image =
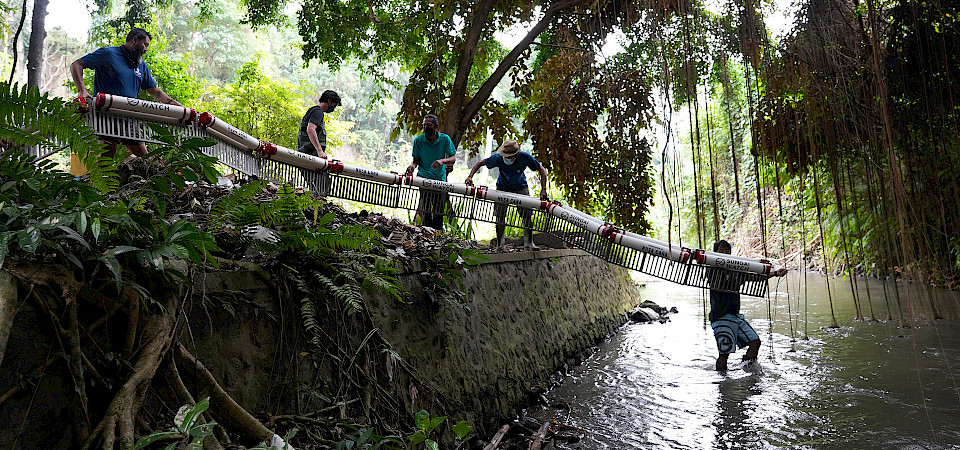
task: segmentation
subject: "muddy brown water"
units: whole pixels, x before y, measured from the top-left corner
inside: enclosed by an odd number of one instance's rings
[[[870,280],[874,313],[881,321],[857,321],[849,282],[831,278],[832,298],[839,328],[833,328],[824,277],[793,273],[780,283],[771,282],[771,300],[744,297],[743,311],[763,340],[758,367],[741,364],[742,349],[731,358],[731,370],[722,375],[713,370],[716,349],[711,330],[704,322],[702,290],[650,280],[642,290],[643,298],[680,310],[666,324],[628,324],[546,396],[551,406],[530,408],[527,414],[539,420],[555,420],[584,429],[581,441],[559,443],[558,448],[593,449],[721,449],[744,448],[857,449],[960,449],[960,320],[938,320],[901,328],[899,320],[889,321],[881,283]],[[892,296],[889,301],[895,318],[899,309],[919,311],[918,296],[935,297],[941,314],[956,315],[959,293],[946,291],[912,292],[909,300],[902,286],[900,308]],[[859,280],[864,314],[869,319],[864,280]]]

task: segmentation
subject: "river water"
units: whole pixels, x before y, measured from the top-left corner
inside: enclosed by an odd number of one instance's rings
[[[960,321],[915,322],[909,327],[900,327],[900,320],[888,321],[882,285],[876,279],[870,282],[874,315],[882,320],[856,321],[849,281],[830,279],[832,295],[828,298],[825,278],[793,273],[780,283],[771,280],[771,300],[744,297],[742,310],[763,340],[758,365],[744,365],[740,360],[744,349],[730,357],[730,369],[725,375],[714,371],[716,348],[711,329],[704,324],[703,290],[651,280],[641,290],[643,299],[680,310],[665,324],[627,324],[546,396],[551,407],[534,407],[527,414],[539,420],[553,420],[583,429],[583,438],[577,443],[562,443],[558,448],[599,449],[665,448],[682,449],[776,448],[836,449],[923,449],[960,448]],[[912,293],[909,297],[901,285],[901,304],[890,298],[894,318],[900,310],[909,311],[918,295],[936,295],[940,313],[956,314],[958,299],[952,292]],[[864,291],[867,283],[860,281],[862,311],[867,319],[871,317]],[[835,315],[838,327],[831,327]]]

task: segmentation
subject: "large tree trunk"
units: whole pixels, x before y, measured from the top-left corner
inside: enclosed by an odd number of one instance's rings
[[[41,82],[41,75],[43,67],[43,55],[44,41],[46,36],[45,27],[45,21],[49,0],[34,0],[34,7],[33,11],[31,33],[27,58],[27,77],[28,86],[33,87],[39,87]]]

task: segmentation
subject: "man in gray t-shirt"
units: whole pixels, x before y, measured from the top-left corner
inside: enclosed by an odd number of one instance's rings
[[[318,100],[318,105],[308,109],[303,118],[299,129],[297,149],[300,152],[326,159],[328,157],[326,153],[327,142],[324,121],[324,114],[332,112],[342,103],[338,94],[331,90],[325,90]],[[314,195],[325,197],[329,194],[332,179],[328,173],[320,173],[310,170],[300,169],[306,184]]]
[[[335,91],[327,90],[320,97],[318,101],[318,105],[310,107],[302,119],[298,135],[298,151],[326,159],[326,132],[324,122],[324,114],[333,112],[341,103],[340,97]]]

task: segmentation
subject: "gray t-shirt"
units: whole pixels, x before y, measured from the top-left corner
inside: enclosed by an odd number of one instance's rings
[[[309,123],[314,123],[316,126],[316,132],[319,144],[323,148],[319,149],[325,152],[326,146],[326,132],[324,122],[324,113],[321,107],[317,106],[312,106],[305,114],[301,122],[298,135],[298,151],[316,156],[318,155],[317,149],[312,144],[307,133],[307,128]]]

